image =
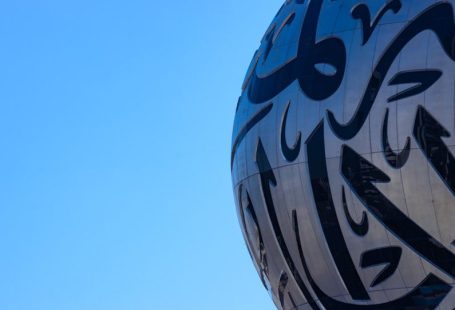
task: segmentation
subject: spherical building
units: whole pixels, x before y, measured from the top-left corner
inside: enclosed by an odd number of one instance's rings
[[[455,97],[455,0],[288,0],[281,8],[267,30],[247,72],[236,112],[233,134],[231,169],[238,213],[245,240],[261,280],[280,309],[454,309],[455,305]]]

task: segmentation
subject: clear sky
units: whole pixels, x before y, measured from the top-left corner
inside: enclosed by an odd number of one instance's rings
[[[262,286],[244,245],[236,215],[231,187],[229,163],[231,131],[236,103],[245,72],[261,37],[283,1],[239,0],[183,0],[169,1],[147,0],[2,0],[0,7],[0,310],[139,310],[210,309],[227,310],[274,309],[267,293]]]

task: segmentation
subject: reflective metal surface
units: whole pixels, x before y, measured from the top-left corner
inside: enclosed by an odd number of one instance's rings
[[[279,309],[455,309],[455,98],[455,1],[417,0],[290,0],[285,2],[266,31],[246,75],[235,118],[232,147],[232,176],[239,220],[250,253],[263,284]]]

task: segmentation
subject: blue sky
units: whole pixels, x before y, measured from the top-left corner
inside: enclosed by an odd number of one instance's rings
[[[112,0],[24,1],[0,1],[0,308],[7,310],[83,310],[252,309],[274,309],[253,267],[244,244],[236,217],[230,179],[229,158],[233,116],[244,74],[261,37],[282,1],[236,0],[219,1],[207,0],[178,1],[138,0],[122,1]]]

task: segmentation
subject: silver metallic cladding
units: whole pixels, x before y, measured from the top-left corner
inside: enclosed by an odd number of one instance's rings
[[[267,32],[247,74],[235,119],[233,135],[232,177],[240,224],[259,274],[264,272],[257,259],[261,257],[258,235],[259,228],[267,262],[266,283],[278,309],[323,309],[332,304],[320,299],[305,269],[304,262],[318,287],[329,297],[353,309],[387,303],[392,303],[412,293],[428,276],[433,275],[448,285],[455,286],[455,278],[416,251],[398,235],[372,214],[342,172],[344,144],[349,147],[388,177],[388,182],[373,182],[374,187],[400,211],[455,256],[455,196],[437,168],[445,163],[450,168],[447,157],[455,155],[455,59],[445,50],[434,31],[425,30],[410,39],[398,53],[388,69],[365,121],[352,138],[342,140],[328,123],[327,112],[331,111],[338,122],[344,125],[355,115],[375,68],[394,39],[419,16],[439,5],[453,16],[455,1],[417,0],[401,0],[399,11],[386,10],[381,16],[380,11],[391,1],[329,0],[288,0],[267,30],[281,29],[270,46],[266,61],[262,57],[267,47]],[[267,77],[299,57],[299,45],[303,24],[308,17],[306,12],[321,3],[315,34],[316,42],[336,37],[344,44],[346,55],[343,77],[335,91],[323,100],[313,98],[303,90],[297,79],[272,98],[262,103],[253,102],[249,97],[249,89],[255,75]],[[321,222],[321,207],[316,200],[315,185],[310,175],[308,142],[320,122],[324,124],[323,141],[329,188],[337,221],[349,254],[342,262],[350,259],[369,297],[362,299],[349,291],[350,280],[343,276],[337,265],[341,259],[334,257],[327,234]],[[445,153],[439,148],[428,157],[415,135],[416,117],[423,107],[451,136],[439,138],[448,149]],[[388,85],[392,78],[400,72],[414,72],[421,70],[439,70],[443,75],[425,91],[396,101],[388,102],[389,98],[416,85],[414,84]],[[398,265],[391,275],[374,287],[369,286],[387,264],[380,264],[362,268],[362,256],[370,250],[397,246],[403,250]],[[382,129],[386,111],[388,111],[388,139],[393,152],[401,152],[410,137],[410,155],[403,167],[396,169],[386,159],[382,144]],[[443,287],[433,299],[427,296],[428,309],[453,309],[455,305],[455,289],[445,291]],[[343,208],[342,187],[346,190],[346,204],[355,222],[361,222],[363,211],[368,215],[369,229],[365,236],[357,236],[350,227]],[[272,173],[277,182],[269,187],[276,216],[283,240],[279,240],[268,207],[261,178],[266,173]],[[376,17],[380,16],[367,41],[363,42],[364,29],[360,20],[353,17],[353,9],[363,3],[367,5],[372,25]],[[244,222],[241,215],[246,209],[241,187],[249,194],[257,217],[257,228],[250,214]],[[270,165],[271,171],[261,171],[258,162],[258,145],[260,140]],[[282,146],[282,136],[288,148],[295,147],[300,134],[301,146],[296,158],[287,159]],[[265,116],[245,130],[250,120],[268,105],[272,106]],[[317,65],[317,69],[328,76],[333,73],[334,66],[328,64]],[[299,252],[298,237],[303,245],[304,263]],[[288,108],[286,125],[282,134],[284,114]],[[283,243],[289,253],[287,258],[283,253]],[[428,23],[443,23],[437,18]],[[294,14],[292,22],[282,25]],[[300,286],[294,274],[302,278]],[[422,309],[410,304],[408,309]],[[446,175],[453,175],[455,171],[445,171]],[[298,219],[297,232],[294,215]],[[438,158],[441,152],[446,159]],[[307,291],[302,292],[302,283]]]

